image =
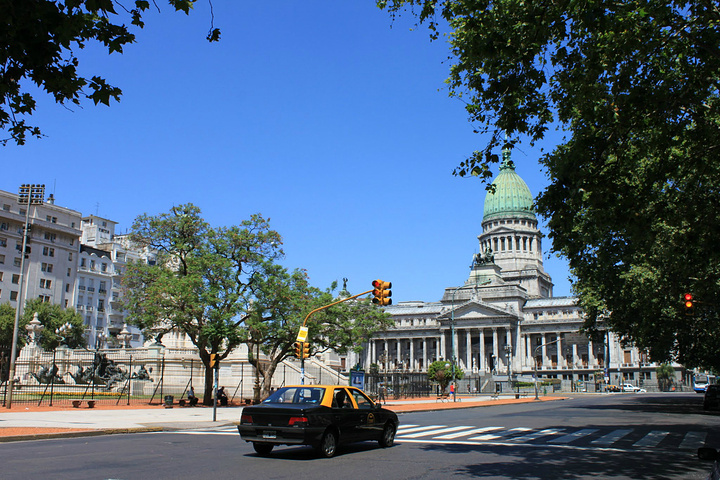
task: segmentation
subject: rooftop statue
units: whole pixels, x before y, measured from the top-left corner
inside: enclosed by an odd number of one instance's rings
[[[473,266],[485,265],[486,264],[494,263],[494,255],[491,249],[486,249],[484,253],[480,254],[480,253],[474,255]]]

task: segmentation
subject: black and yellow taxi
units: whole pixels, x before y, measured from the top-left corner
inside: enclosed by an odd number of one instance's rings
[[[376,404],[361,390],[355,387],[335,385],[298,385],[281,388],[257,405],[244,407],[238,427],[242,439],[252,443],[256,452],[261,455],[268,455],[276,445],[311,445],[324,457],[334,457],[340,444],[377,440],[382,448],[393,446],[399,419],[395,413]]]

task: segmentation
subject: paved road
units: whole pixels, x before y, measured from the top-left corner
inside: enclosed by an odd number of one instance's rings
[[[269,459],[256,456],[250,445],[242,442],[233,428],[225,426],[157,433],[13,443],[0,446],[3,458],[0,478],[142,479],[185,478],[208,476],[227,478],[286,478],[291,479],[349,478],[425,479],[448,478],[525,479],[585,478],[630,479],[702,479],[711,466],[695,460],[695,450],[699,445],[720,446],[720,415],[702,412],[700,395],[653,395],[647,394],[576,398],[559,402],[512,405],[449,411],[402,414],[397,446],[386,450],[369,443],[343,448],[338,457],[328,460],[316,458],[308,447],[279,447]]]

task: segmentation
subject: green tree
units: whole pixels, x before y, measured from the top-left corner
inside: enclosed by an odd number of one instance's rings
[[[673,384],[675,380],[675,370],[671,365],[667,363],[663,363],[656,368],[656,373],[658,381],[658,385],[661,391],[668,391]]]
[[[0,349],[5,349],[9,352],[11,348],[13,335],[15,314],[15,310],[9,303],[0,304]],[[18,352],[24,345],[24,337],[20,336],[18,339]],[[20,330],[25,331],[22,319],[19,324]]]
[[[427,375],[430,380],[436,382],[440,385],[441,391],[444,391],[447,387],[449,383],[455,380],[461,380],[464,376],[463,370],[459,368],[459,366],[455,365],[454,370],[454,376],[452,366],[449,361],[439,360],[429,364]]]
[[[279,265],[271,265],[266,269],[266,274],[255,286],[255,295],[250,314],[246,321],[249,360],[263,378],[262,397],[269,393],[272,378],[279,363],[294,354],[294,343],[305,318],[312,310],[337,301],[333,294],[337,284],[324,291],[309,285],[306,271],[296,269],[291,272]],[[351,350],[358,352],[362,349],[362,343],[370,338],[374,332],[393,325],[390,316],[366,299],[353,299],[320,311],[311,316],[307,323],[311,356],[331,350],[343,354]],[[269,361],[259,362],[255,353],[258,345]],[[256,402],[262,394],[256,390]]]
[[[77,313],[72,309],[64,309],[60,305],[44,302],[38,299],[33,299],[26,302],[22,315],[19,320],[17,351],[19,352],[27,343],[29,335],[25,327],[33,318],[34,314],[38,312],[38,319],[45,328],[38,336],[38,343],[44,349],[49,351],[59,347],[60,337],[54,332],[63,325],[69,323],[72,327],[66,335],[64,344],[71,348],[82,347],[86,345],[85,332],[85,326],[81,315]],[[9,304],[0,304],[0,346],[7,346],[8,353],[11,348],[15,315],[15,309]]]
[[[125,3],[113,0],[0,0],[3,27],[0,31],[0,129],[9,133],[11,137],[0,140],[5,145],[10,139],[20,145],[25,143],[27,134],[37,137],[43,136],[38,127],[27,124],[25,118],[34,112],[36,104],[28,86],[31,82],[43,89],[54,98],[57,103],[80,105],[83,98],[108,105],[111,99],[118,101],[122,90],[107,83],[105,79],[98,75],[84,76],[77,53],[93,40],[102,45],[110,53],[123,53],[123,47],[136,41],[132,29],[144,28],[143,16],[151,3],[147,0],[131,0],[132,7],[127,8]],[[167,0],[171,7],[188,14],[196,0]],[[218,41],[220,32],[211,25],[207,40]]]
[[[66,309],[57,304],[53,304],[36,299],[26,301],[21,319],[22,329],[21,335],[27,338],[28,334],[24,327],[33,319],[34,313],[38,313],[38,320],[43,324],[44,328],[39,337],[39,343],[42,348],[46,350],[53,350],[61,344],[61,338],[56,331],[66,323],[71,325],[70,330],[64,333],[64,340],[62,344],[72,348],[85,347],[87,343],[85,336],[85,327],[82,316],[73,309]]]
[[[720,327],[720,251],[714,244],[720,230],[720,163],[716,154],[720,149],[720,122],[718,90],[720,76],[720,11],[715,3],[677,1],[613,2],[485,0],[386,0],[377,3],[394,14],[415,7],[420,22],[428,22],[435,39],[447,23],[452,58],[448,83],[451,95],[462,98],[478,131],[489,136],[487,146],[461,163],[454,172],[459,175],[474,174],[488,181],[492,175],[490,165],[498,160],[491,150],[502,142],[507,148],[521,141],[535,142],[544,138],[549,129],[562,129],[564,139],[541,159],[551,183],[537,198],[537,211],[547,218],[554,250],[568,259],[589,332],[594,332],[600,319],[624,340],[649,351],[654,362],[675,359],[689,367],[720,368],[720,337],[714,334]],[[692,317],[684,315],[681,298],[689,290],[700,301]]]
[[[141,261],[129,263],[123,278],[124,298],[123,302],[130,323],[142,328],[146,335],[160,335],[174,329],[186,335],[198,349],[200,358],[205,368],[204,404],[210,404],[212,400],[213,371],[210,367],[210,354],[216,354],[218,360],[222,360],[246,339],[244,323],[248,316],[248,308],[256,283],[262,279],[269,261],[281,255],[281,238],[260,215],[255,215],[237,226],[213,228],[200,216],[200,209],[190,203],[172,208],[170,212],[155,216],[141,215],[134,221],[130,236],[131,241],[158,254],[154,265]]]

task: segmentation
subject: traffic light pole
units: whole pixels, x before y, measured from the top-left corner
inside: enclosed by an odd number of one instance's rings
[[[314,314],[318,312],[340,303],[356,298],[369,293],[373,292],[373,290],[370,290],[354,295],[332,303],[315,309],[308,313],[303,322],[302,327],[305,327],[309,318]],[[301,370],[300,375],[301,381],[301,385],[305,385],[305,357],[302,344],[300,357],[301,361]]]
[[[301,329],[301,335],[304,328],[305,328],[308,320],[314,314],[330,307],[367,294],[374,292],[375,288],[367,291],[357,294],[317,308],[308,313],[303,322]],[[301,370],[300,374],[301,378],[301,385],[304,385],[305,379],[305,361],[304,344],[306,343],[304,337],[307,332],[302,336],[302,342],[300,345],[300,350]],[[301,342],[301,338],[299,335],[297,342]],[[386,284],[390,287],[390,282]]]
[[[335,305],[361,296],[370,293],[374,290],[369,290],[358,294],[354,295],[332,303],[315,309],[308,313],[308,314],[304,320],[302,327],[305,327],[308,320],[312,315],[320,311]]]

